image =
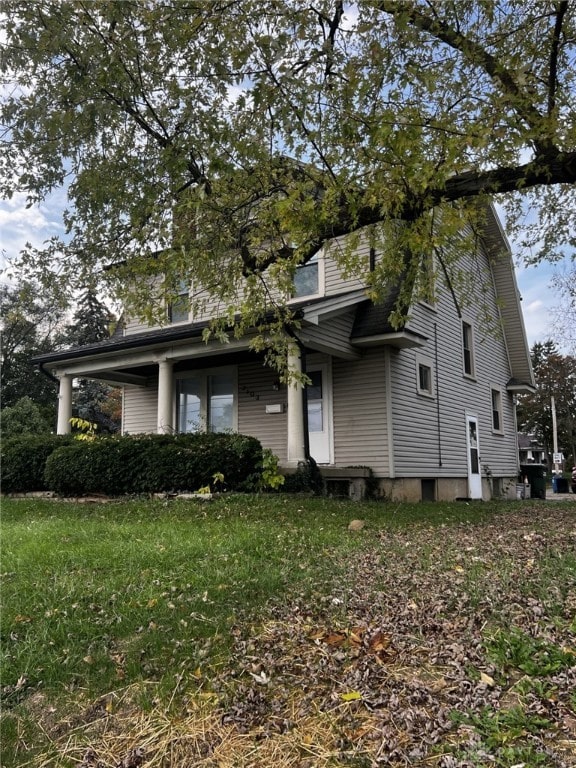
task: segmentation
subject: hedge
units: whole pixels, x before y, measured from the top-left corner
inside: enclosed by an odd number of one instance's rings
[[[47,458],[44,479],[47,487],[63,495],[80,495],[88,493],[101,493],[117,495],[159,492],[196,491],[204,487],[214,485],[214,474],[223,474],[223,487],[229,490],[254,490],[260,477],[262,464],[262,449],[259,441],[252,437],[236,434],[198,433],[183,435],[151,435],[102,437],[90,442],[81,440],[57,449]]]
[[[1,485],[3,493],[18,493],[38,491],[43,491],[48,489],[44,481],[44,475],[45,467],[48,457],[58,448],[69,445],[73,442],[73,437],[69,435],[22,435],[20,436],[3,439],[1,449],[2,480]]]

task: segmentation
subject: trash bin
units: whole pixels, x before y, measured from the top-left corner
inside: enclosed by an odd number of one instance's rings
[[[552,488],[554,493],[569,493],[569,484],[567,479],[561,476],[555,475],[552,480]]]
[[[530,498],[546,499],[546,469],[544,465],[540,464],[524,464],[520,466],[520,481],[524,482],[526,478],[531,488]]]

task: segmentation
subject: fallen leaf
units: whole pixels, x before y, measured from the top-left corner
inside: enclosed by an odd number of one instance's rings
[[[493,687],[495,684],[495,680],[490,676],[483,672],[480,675],[480,682],[481,682],[490,687]]]
[[[362,694],[358,691],[352,691],[340,694],[341,699],[346,702],[358,700],[362,699]]]

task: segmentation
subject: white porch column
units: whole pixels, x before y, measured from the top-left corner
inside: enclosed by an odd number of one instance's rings
[[[158,361],[159,368],[158,391],[157,420],[157,431],[159,434],[166,433],[172,433],[174,428],[173,421],[173,361],[163,360]]]
[[[57,434],[62,435],[71,433],[71,427],[70,420],[72,416],[72,376],[63,373],[59,378],[58,410],[57,425]]]
[[[288,449],[287,460],[288,466],[297,466],[299,462],[306,462],[303,410],[303,388],[300,381],[289,380],[287,391],[287,409]],[[290,372],[301,373],[302,368],[299,350],[288,354],[288,368]]]

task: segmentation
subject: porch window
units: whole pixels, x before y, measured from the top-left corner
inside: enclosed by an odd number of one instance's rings
[[[234,430],[235,378],[232,372],[223,372],[211,374],[202,373],[195,376],[179,379],[177,387],[177,420],[179,432],[184,433],[203,431],[222,432]]]
[[[317,254],[306,263],[298,266],[294,278],[294,287],[293,298],[299,298],[312,295],[320,294],[319,258]]]

